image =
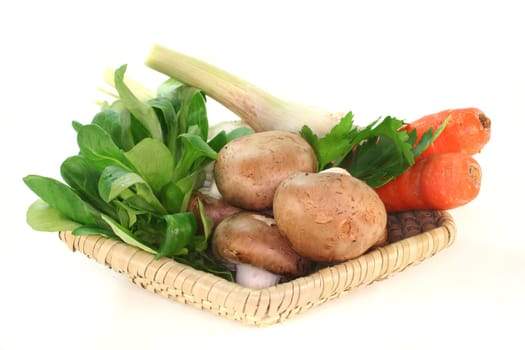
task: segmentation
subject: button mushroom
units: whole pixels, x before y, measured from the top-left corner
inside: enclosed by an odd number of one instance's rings
[[[273,205],[273,214],[278,227],[290,242],[293,248],[297,253],[314,261],[331,263],[344,261],[359,256],[375,245],[383,244],[386,240],[387,234],[387,215],[384,205],[374,190],[363,182],[340,170],[318,173],[298,172],[287,178],[280,184],[275,193]]]
[[[282,235],[271,217],[257,213],[244,211],[226,218],[216,227],[212,239],[212,249],[215,255],[229,263],[236,264],[236,282],[241,285],[256,289],[265,288],[278,283],[283,276],[289,278],[303,275],[310,269],[310,261],[300,256],[294,251],[286,238]]]
[[[244,136],[233,140],[223,147],[217,157],[214,170],[216,184],[225,201],[235,206],[251,210],[262,210],[271,208],[275,189],[283,179],[298,171],[315,171],[317,167],[317,160],[314,152],[310,145],[300,136],[292,132],[273,130]]]

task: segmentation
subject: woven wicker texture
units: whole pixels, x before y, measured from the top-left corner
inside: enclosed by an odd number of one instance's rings
[[[432,256],[453,243],[456,231],[455,225],[451,217],[447,212],[435,211],[421,211],[389,214],[389,244],[372,250],[358,258],[336,265],[323,268],[312,274],[262,290],[256,290],[243,287],[205,272],[199,271],[168,258],[155,259],[153,255],[119,241],[98,236],[74,236],[69,232],[60,232],[59,236],[71,250],[78,251],[120,273],[127,275],[133,283],[153,292],[233,320],[256,326],[265,326],[285,321],[292,316],[333,299],[338,298],[358,288],[386,278]]]

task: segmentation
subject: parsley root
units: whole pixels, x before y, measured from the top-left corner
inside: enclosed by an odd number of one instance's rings
[[[414,165],[401,175],[384,185],[375,189],[385,205],[387,211],[392,212],[408,210],[444,210],[453,209],[466,204],[475,198],[479,193],[481,182],[481,168],[477,161],[470,155],[462,153],[445,153],[422,156],[417,159]]]
[[[473,155],[480,152],[483,147],[490,139],[491,125],[491,120],[480,110],[476,108],[464,108],[462,109],[449,109],[436,113],[425,116],[410,123],[403,128],[407,131],[416,129],[418,142],[424,132],[430,128],[436,129],[448,118],[447,125],[441,134],[420,156],[438,153],[457,152]]]

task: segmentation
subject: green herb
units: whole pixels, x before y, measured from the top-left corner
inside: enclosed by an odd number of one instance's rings
[[[78,153],[63,161],[59,171],[64,182],[38,175],[29,175],[24,178],[26,185],[40,197],[27,210],[27,221],[34,230],[55,232],[70,229],[74,235],[100,235],[118,239],[153,254],[158,258],[168,256],[203,270],[230,278],[232,274],[207,253],[208,243],[213,227],[212,222],[206,215],[203,206],[199,205],[198,217],[188,210],[188,204],[194,190],[202,185],[204,178],[204,167],[215,159],[220,148],[234,136],[245,134],[246,130],[237,130],[229,134],[223,132],[213,139],[208,141],[208,122],[204,95],[201,91],[170,79],[160,86],[158,96],[146,101],[139,100],[124,83],[125,65],[115,71],[114,84],[120,98],[111,104],[105,104],[100,112],[96,114],[90,123],[85,125],[75,121],[73,126],[77,133]],[[201,220],[203,229],[199,231],[196,220]]]
[[[364,181],[372,187],[378,187],[400,175],[413,165],[416,157],[424,151],[440,134],[446,125],[447,120],[436,130],[429,129],[423,135],[420,141],[416,144],[416,130],[408,132],[402,129],[403,121],[390,116],[380,118],[363,128],[359,128],[353,125],[353,114],[349,111],[329,133],[319,138],[306,124],[299,133],[313,148],[318,159],[318,170],[323,170],[332,167],[342,167],[346,169],[354,176]]]

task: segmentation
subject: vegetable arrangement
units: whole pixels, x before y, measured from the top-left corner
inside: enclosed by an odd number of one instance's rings
[[[75,235],[101,235],[121,240],[160,257],[169,257],[194,267],[229,279],[246,286],[260,288],[308,273],[321,266],[351,259],[387,242],[387,212],[426,209],[451,209],[468,203],[478,195],[481,181],[481,168],[473,157],[490,140],[490,119],[475,108],[443,111],[408,123],[391,116],[379,118],[363,128],[353,124],[353,113],[329,113],[318,108],[285,102],[230,74],[208,64],[159,46],[154,46],[145,64],[169,77],[152,99],[139,98],[124,81],[126,65],[114,71],[114,84],[119,99],[102,107],[90,124],[72,123],[77,133],[78,153],[66,159],[60,169],[64,182],[38,175],[24,177],[25,184],[41,198],[28,208],[27,221],[36,231],[71,231]],[[216,99],[239,116],[245,124],[210,135],[206,109],[206,95]]]

